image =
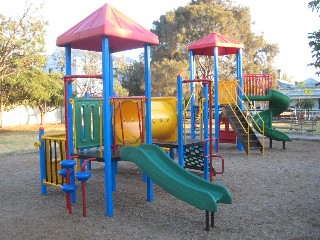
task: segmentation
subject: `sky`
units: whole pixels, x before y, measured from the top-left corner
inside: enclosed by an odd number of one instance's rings
[[[320,25],[320,17],[308,7],[309,0],[238,0],[234,0],[235,4],[239,4],[250,8],[251,16],[253,23],[252,30],[257,34],[262,34],[268,43],[278,44],[280,52],[275,60],[274,66],[278,69],[280,69],[282,74],[286,74],[295,81],[303,81],[310,77],[315,79],[320,80],[319,76],[315,75],[315,68],[306,65],[313,62],[311,55],[311,50],[308,44],[308,33],[319,29]],[[160,16],[181,6],[184,6],[192,0],[89,0],[28,0],[37,5],[44,2],[43,13],[44,19],[48,21],[46,41],[47,42],[46,49],[48,54],[52,54],[56,48],[55,44],[56,38],[107,2],[136,22],[148,29],[152,28],[152,22],[158,20]],[[0,0],[0,13],[6,16],[16,16],[22,12],[25,0]],[[124,53],[131,57],[136,57],[139,51],[133,51]]]

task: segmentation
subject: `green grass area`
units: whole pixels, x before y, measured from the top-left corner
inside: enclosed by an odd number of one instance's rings
[[[38,132],[34,131],[3,131],[5,132],[0,132],[1,139],[0,144],[0,154],[6,153],[17,152],[24,152],[37,151],[37,150],[34,146],[34,142],[37,141],[38,137]]]
[[[320,135],[320,121],[305,121],[285,120],[275,120],[277,121],[273,121],[273,126],[274,128],[287,133],[294,133],[318,135]]]
[[[38,141],[38,133],[39,125],[31,125],[27,126],[23,126],[4,128],[0,129],[0,154],[9,154],[15,152],[37,152],[38,150],[34,145],[35,142]],[[320,135],[320,121],[317,121],[313,126],[308,122],[302,122],[302,125],[297,124],[289,121],[274,121],[273,127],[281,131],[288,133]],[[44,126],[44,128],[46,133],[59,133],[64,132],[64,124],[48,124]],[[302,132],[300,130],[302,126]],[[294,129],[290,128],[294,127]]]
[[[37,152],[38,150],[34,145],[35,142],[38,141],[38,133],[39,125],[30,125],[26,126],[21,126],[1,128],[0,131],[0,154],[7,154],[15,152],[15,153],[32,152]],[[44,128],[46,133],[59,133],[64,131],[64,124],[48,124],[44,126]]]

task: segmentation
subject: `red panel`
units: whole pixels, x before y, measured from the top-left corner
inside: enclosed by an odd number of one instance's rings
[[[248,95],[266,95],[268,91],[267,90],[273,87],[273,80],[271,75],[267,74],[243,74],[244,90],[245,94]]]

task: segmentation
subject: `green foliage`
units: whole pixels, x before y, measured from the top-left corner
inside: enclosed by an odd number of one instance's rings
[[[64,100],[63,91],[63,82],[61,79],[61,75],[57,73],[52,73],[48,74],[41,70],[31,70],[21,76],[19,80],[20,91],[15,91],[13,96],[20,96],[16,99],[16,103],[17,102],[38,108],[41,114],[41,124],[43,124],[44,119],[44,115],[48,112],[52,111],[63,104],[63,98]]]
[[[47,24],[38,13],[38,8],[33,7],[31,3],[27,3],[22,14],[16,18],[7,17],[0,13],[0,108],[0,128],[2,124],[2,112],[5,107],[16,104],[17,95],[14,91],[21,89],[19,79],[21,75],[32,69],[41,68],[44,66],[45,62],[44,45],[45,47],[45,27]]]
[[[145,91],[144,70],[144,63],[141,61],[135,61],[118,69],[118,73],[121,78],[120,83],[121,81],[122,86],[128,90],[130,96],[139,96],[144,95]]]
[[[161,16],[158,21],[153,22],[154,26],[153,32],[159,36],[160,44],[152,48],[152,60],[160,62],[164,59],[180,61],[188,59],[189,54],[187,48],[190,44],[208,35],[213,32],[218,32],[222,34],[238,41],[244,43],[243,64],[243,73],[268,73],[275,74],[275,69],[271,66],[278,51],[278,45],[267,43],[262,36],[258,36],[251,32],[251,18],[249,8],[233,5],[232,1],[226,0],[199,0],[192,2],[186,6],[180,7],[176,10],[169,12]],[[235,56],[222,56],[219,60],[219,72],[221,79],[227,79],[234,78],[236,69],[235,60]],[[196,56],[196,75],[200,77],[207,75],[213,72],[213,63],[211,57],[202,57]],[[163,78],[161,81],[165,81],[165,72]],[[180,69],[181,72],[185,69]]]
[[[177,75],[180,74],[185,78],[189,78],[188,65],[188,61],[184,60],[177,61],[173,59],[169,60],[170,59],[164,59],[158,62],[153,62],[152,67],[152,75],[153,85],[152,83],[153,96],[157,96],[160,92],[162,96],[174,96],[177,92]]]
[[[99,52],[85,51],[82,56],[83,68],[84,73],[89,75],[92,74],[101,74],[102,70],[102,54]]]
[[[312,63],[308,64],[308,66],[314,66],[316,70],[316,74],[320,76],[320,30],[309,33],[308,37],[310,40],[309,45],[311,49],[312,57],[316,60]],[[308,3],[308,7],[311,8],[312,11],[317,11],[315,12],[319,13],[320,7],[320,0],[313,0]]]
[[[118,95],[116,96],[124,97],[129,96],[129,91],[127,89],[123,88],[120,82],[116,80],[114,83],[114,92]]]
[[[293,83],[293,81],[292,77],[286,74],[283,74],[281,78],[281,80],[285,81],[289,83]]]
[[[305,89],[304,90],[304,94],[310,96],[312,95],[312,89],[307,88]]]
[[[300,101],[295,105],[299,108],[304,109],[305,109],[309,110],[313,108],[315,104],[314,103],[311,99],[304,99]]]

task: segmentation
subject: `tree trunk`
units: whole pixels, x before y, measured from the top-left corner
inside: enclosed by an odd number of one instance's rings
[[[44,120],[45,114],[45,112],[41,112],[41,120],[40,125],[42,126],[45,122],[45,118]]]
[[[3,126],[3,118],[4,104],[3,106],[1,99],[0,101],[0,128],[4,127]]]

